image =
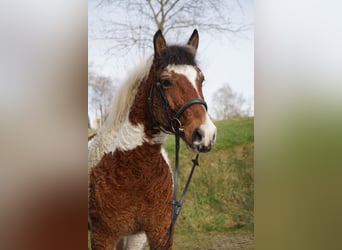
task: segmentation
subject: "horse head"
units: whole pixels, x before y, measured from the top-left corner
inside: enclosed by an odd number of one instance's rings
[[[161,31],[157,31],[153,39],[154,47],[154,56],[152,68],[153,74],[153,79],[150,90],[149,103],[150,113],[155,124],[163,131],[170,133],[179,132],[180,137],[185,141],[189,149],[195,153],[202,152],[209,152],[216,139],[217,130],[210,118],[207,111],[207,105],[203,97],[202,86],[204,79],[204,75],[196,63],[195,58],[199,42],[199,37],[196,28],[185,46],[167,45],[164,37]]]

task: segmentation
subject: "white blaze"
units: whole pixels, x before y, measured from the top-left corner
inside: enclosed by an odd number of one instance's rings
[[[175,73],[184,75],[189,81],[192,85],[196,91],[199,96],[199,93],[197,87],[196,81],[198,73],[194,66],[188,65],[170,65],[166,68],[170,71],[174,71]]]

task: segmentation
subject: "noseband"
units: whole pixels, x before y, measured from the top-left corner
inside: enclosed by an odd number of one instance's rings
[[[186,109],[195,104],[202,104],[205,108],[207,111],[207,104],[203,99],[197,98],[192,99],[188,101],[176,112],[170,109],[170,107],[168,101],[161,83],[158,80],[156,83],[156,87],[163,104],[165,110],[168,117],[169,123],[174,134],[177,131],[183,131],[182,125],[179,119]],[[149,105],[149,109],[154,125],[165,133],[170,134],[171,132],[163,128],[160,124],[155,118],[153,111],[153,100],[152,98],[154,86],[155,84],[152,83],[149,94],[148,101]]]

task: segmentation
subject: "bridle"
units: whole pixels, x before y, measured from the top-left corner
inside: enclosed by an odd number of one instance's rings
[[[194,98],[184,103],[182,107],[177,111],[176,112],[171,110],[166,96],[164,90],[160,81],[156,80],[156,84],[152,83],[150,88],[148,100],[149,111],[152,118],[152,121],[154,125],[154,128],[158,128],[159,129],[165,133],[169,134],[174,133],[178,130],[183,131],[182,125],[179,119],[186,109],[195,104],[202,104],[205,108],[207,111],[207,104],[203,99],[199,98]],[[168,117],[168,121],[172,131],[168,131],[162,126],[160,124],[155,118],[153,111],[153,91],[155,87],[156,87],[162,102],[164,108]]]
[[[155,78],[155,83],[152,83],[149,93],[148,101],[149,111],[153,121],[154,127],[159,129],[165,133],[169,134],[174,133],[175,137],[175,161],[173,200],[170,203],[172,206],[171,222],[167,232],[164,237],[163,241],[153,248],[153,250],[157,250],[160,246],[163,249],[167,249],[170,244],[171,236],[177,219],[180,212],[185,199],[186,194],[192,178],[195,168],[199,165],[198,160],[199,154],[196,154],[194,159],[192,159],[193,166],[192,167],[183,191],[181,197],[179,201],[177,199],[178,182],[179,162],[180,137],[180,133],[184,130],[181,123],[179,119],[186,109],[195,104],[200,104],[204,106],[207,111],[207,104],[203,99],[197,98],[192,99],[186,102],[179,110],[175,112],[171,110],[166,96],[162,84]],[[156,86],[156,88],[162,101],[162,103],[168,117],[168,120],[172,131],[168,131],[160,125],[160,124],[155,118],[153,112],[153,91]],[[164,245],[160,245],[164,242]]]

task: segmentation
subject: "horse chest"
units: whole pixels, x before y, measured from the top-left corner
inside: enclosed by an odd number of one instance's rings
[[[168,165],[163,158],[159,155],[160,156],[152,158],[148,156],[146,156],[138,161],[134,158],[128,158],[124,161],[120,161],[117,166],[114,170],[114,177],[117,181],[118,185],[120,183],[123,188],[127,191],[140,192],[148,193],[148,191],[155,192],[160,192],[164,191],[164,186],[172,186],[172,175],[170,169]]]
[[[97,191],[105,197],[112,196],[116,197],[119,196],[132,197],[141,196],[162,195],[168,193],[172,190],[172,174],[168,165],[164,158],[160,153],[156,155],[151,155],[149,156],[140,152],[122,152],[118,151],[113,154],[106,154],[101,161],[93,170],[92,178],[97,187]]]

